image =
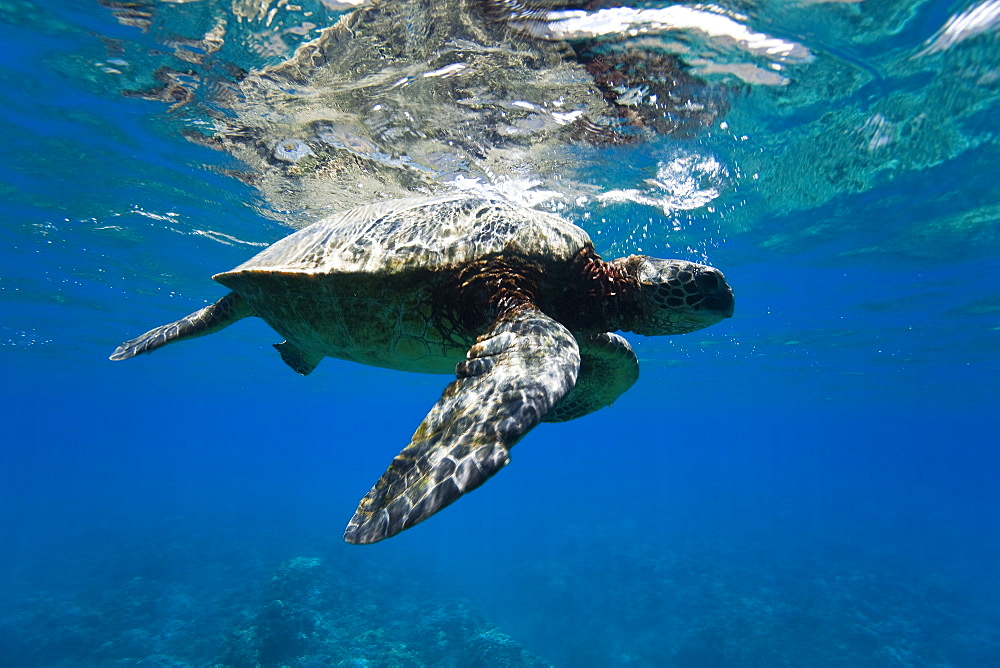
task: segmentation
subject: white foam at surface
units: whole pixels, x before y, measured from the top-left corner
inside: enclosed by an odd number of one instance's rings
[[[944,51],[968,39],[990,32],[1000,30],[1000,0],[987,0],[963,12],[952,16],[932,38],[928,40],[926,48],[921,51],[917,56],[925,56]]]
[[[544,22],[517,22],[518,26],[539,37],[562,40],[586,39],[610,35],[634,36],[675,31],[697,32],[714,40],[725,39],[745,51],[755,55],[784,62],[807,62],[813,58],[811,52],[803,45],[754,31],[733,18],[723,14],[681,5],[673,5],[668,7],[640,9],[625,7],[603,9],[595,12],[569,11],[548,13]]]
[[[659,162],[656,177],[645,181],[649,187],[642,189],[618,189],[605,192],[599,195],[597,199],[602,202],[630,202],[660,208],[667,216],[676,211],[697,209],[708,204],[721,194],[722,181],[728,174],[725,166],[712,157],[696,155],[689,155]]]

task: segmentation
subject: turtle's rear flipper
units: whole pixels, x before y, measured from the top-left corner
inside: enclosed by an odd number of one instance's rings
[[[312,372],[323,358],[323,355],[316,354],[301,347],[289,341],[272,345],[280,354],[283,360],[290,367],[296,372],[303,376],[308,375]]]
[[[158,327],[136,338],[121,344],[109,358],[114,361],[127,359],[142,353],[147,353],[169,343],[183,339],[192,338],[216,332],[243,318],[254,314],[249,305],[236,293],[231,292],[220,300],[175,322]]]
[[[399,454],[369,493],[362,499],[344,534],[348,543],[372,543],[394,535],[422,521],[486,481],[509,461],[509,449],[542,419],[575,384],[581,360],[576,340],[566,328],[526,303],[499,318],[468,352],[468,359],[456,367],[457,380],[451,383],[416,431],[409,445]]]

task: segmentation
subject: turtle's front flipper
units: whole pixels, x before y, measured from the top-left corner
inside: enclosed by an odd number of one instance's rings
[[[602,333],[579,339],[581,358],[580,372],[575,387],[543,419],[547,422],[561,422],[581,417],[611,404],[635,383],[639,374],[639,364],[634,350],[622,336],[614,333]]]
[[[516,307],[496,321],[468,352],[468,359],[456,367],[457,380],[451,383],[416,431],[409,445],[399,454],[369,493],[362,499],[344,534],[349,543],[374,543],[421,522],[487,480],[509,462],[509,449],[542,419],[575,384],[581,360],[576,340],[566,328],[528,304]]]
[[[243,318],[254,314],[249,305],[236,293],[231,292],[218,301],[175,322],[158,327],[136,338],[121,344],[109,358],[114,361],[124,360],[139,354],[149,352],[174,341],[205,335],[218,331]]]

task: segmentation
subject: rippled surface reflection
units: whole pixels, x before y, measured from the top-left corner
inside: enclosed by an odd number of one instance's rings
[[[659,222],[644,232],[647,246],[678,242],[711,251],[701,221],[711,217],[715,239],[755,230],[769,247],[801,247],[858,225],[850,216],[818,224],[801,215],[890,183],[921,192],[925,170],[956,160],[993,140],[998,81],[997,2],[969,6],[794,2],[617,5],[452,0],[438,3],[200,2],[151,4],[105,3],[122,23],[142,29],[166,49],[150,57],[142,41],[108,40],[107,58],[66,64],[104,88],[167,102],[189,139],[224,150],[240,160],[233,172],[259,189],[266,200],[262,212],[297,227],[325,213],[374,200],[460,188],[490,189],[526,203],[569,212],[579,218],[616,220],[622,206],[644,205]],[[957,204],[947,192],[928,195],[933,203],[956,212],[931,226],[888,235],[874,251],[919,256],[938,241],[952,249],[990,232],[977,222],[994,216],[997,200]],[[909,196],[879,202],[887,215],[900,214],[909,204]],[[611,223],[603,231],[634,233],[634,226]]]

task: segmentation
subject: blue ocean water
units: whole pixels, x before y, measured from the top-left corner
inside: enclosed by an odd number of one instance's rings
[[[593,148],[583,169],[607,191],[638,189],[674,203],[592,198],[567,212],[608,256],[641,252],[708,262],[724,270],[738,301],[733,319],[677,339],[629,336],[643,365],[639,383],[612,406],[573,422],[538,426],[513,450],[511,464],[489,483],[414,529],[373,546],[347,546],[340,539],[352,511],[438,397],[448,378],[395,372],[328,359],[308,378],[292,374],[270,347],[277,335],[258,320],[120,364],[106,359],[120,341],[195,310],[225,293],[209,276],[234,266],[291,231],[281,211],[244,178],[231,157],[184,138],[203,121],[193,111],[121,92],[151,88],[157,67],[190,68],[210,82],[213,66],[181,59],[177,50],[225,17],[234,33],[220,53],[247,71],[279,62],[341,12],[307,2],[272,19],[242,3],[0,3],[3,222],[0,226],[0,355],[3,359],[0,524],[0,666],[136,665],[981,666],[1000,664],[1000,505],[996,427],[1000,318],[999,45],[995,2],[761,4],[744,19],[756,29],[810,46],[814,61],[773,69],[791,78],[784,86],[745,84],[707,130],[645,144]],[[677,203],[693,192],[709,193],[701,203]]]

